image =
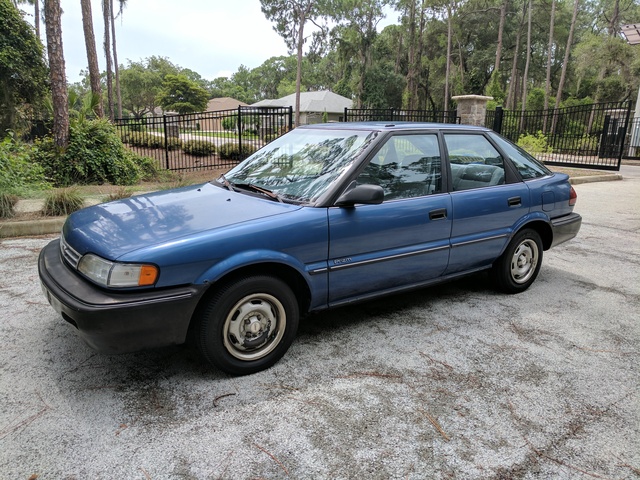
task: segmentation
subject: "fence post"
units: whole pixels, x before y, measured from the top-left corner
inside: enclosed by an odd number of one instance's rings
[[[343,122],[347,122],[348,120],[347,121],[348,108],[346,107],[345,106],[344,111]]]
[[[291,106],[288,107],[289,118],[289,122],[288,129],[289,131],[293,129],[293,107]]]
[[[627,100],[627,109],[626,116],[622,130],[620,133],[619,146],[620,146],[619,151],[617,157],[617,171],[619,171],[624,151],[626,137],[628,128],[629,128],[631,115],[631,102]]]
[[[502,130],[503,118],[503,114],[504,114],[502,106],[497,106],[495,112],[494,120],[492,129],[497,133],[500,134]]]
[[[169,159],[168,138],[168,134],[166,116],[164,112],[163,113],[163,127],[164,139],[165,161],[166,168],[168,171],[170,166],[169,163]]]
[[[242,130],[241,107],[239,104],[238,108],[237,119],[238,141],[238,147],[239,157],[242,157]]]

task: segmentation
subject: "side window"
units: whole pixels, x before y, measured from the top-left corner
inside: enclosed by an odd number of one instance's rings
[[[382,186],[385,193],[385,201],[390,200],[418,197],[442,192],[441,161],[438,139],[435,134],[424,134],[420,135],[400,135],[391,137],[372,159],[357,179],[358,184],[373,184]]]
[[[448,152],[451,169],[451,175],[453,186],[453,191],[458,191],[504,184],[505,180],[504,160],[499,153],[482,134],[445,134],[444,137]]]
[[[538,178],[549,175],[553,173],[537,160],[525,151],[496,134],[491,133],[491,136],[500,147],[508,156],[524,180]]]

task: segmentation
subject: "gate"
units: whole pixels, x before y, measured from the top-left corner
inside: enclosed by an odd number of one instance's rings
[[[494,111],[487,112],[485,125],[506,137],[515,143],[524,135],[543,136],[549,148],[548,152],[536,154],[538,158],[547,164],[583,168],[591,168],[607,170],[619,170],[624,152],[627,135],[630,131],[631,102],[614,102],[609,103],[586,105],[556,109],[532,111],[507,111],[499,107]]]

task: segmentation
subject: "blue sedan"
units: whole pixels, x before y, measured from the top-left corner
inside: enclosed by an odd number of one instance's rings
[[[104,353],[120,353],[193,341],[205,360],[229,374],[248,374],[268,368],[282,357],[294,340],[300,315],[421,287],[488,269],[498,290],[508,293],[524,292],[534,281],[542,265],[543,251],[577,236],[582,218],[573,211],[577,196],[566,175],[552,172],[528,154],[489,129],[456,125],[409,123],[387,124],[367,122],[317,125],[298,128],[272,142],[217,179],[205,184],[139,196],[87,208],[68,216],[61,237],[44,248],[39,259],[40,278],[47,300],[90,346]]]

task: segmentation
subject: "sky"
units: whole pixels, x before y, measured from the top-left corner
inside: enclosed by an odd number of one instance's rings
[[[154,55],[166,57],[175,65],[193,70],[206,79],[231,76],[242,65],[252,69],[257,67],[269,58],[289,54],[284,41],[273,29],[272,24],[261,11],[260,0],[129,0],[121,18],[116,19],[116,37],[119,63],[126,65],[128,60],[139,61]],[[75,83],[81,79],[80,71],[88,69],[81,16],[80,0],[61,0],[63,45],[68,83]],[[104,35],[101,0],[91,0],[94,29],[100,69],[106,69],[102,44]],[[32,8],[21,4],[21,8],[31,15],[28,19],[33,23]],[[42,35],[44,39],[44,25],[41,21]],[[391,19],[387,18],[381,23],[388,24]]]
[[[139,61],[154,55],[167,57],[172,63],[199,73],[203,78],[210,79],[234,74],[241,64],[254,69],[270,57],[288,54],[284,40],[273,30],[272,25],[261,12],[259,0],[129,0],[121,18],[116,19],[116,37],[119,63],[127,65],[128,60]],[[88,67],[79,0],[61,0],[63,46],[66,65],[67,81],[73,84],[81,79],[80,71]],[[103,43],[104,30],[101,0],[91,0],[94,29],[100,69],[105,70]],[[22,9],[32,14],[27,5],[21,5]],[[44,24],[40,26],[44,37]]]

